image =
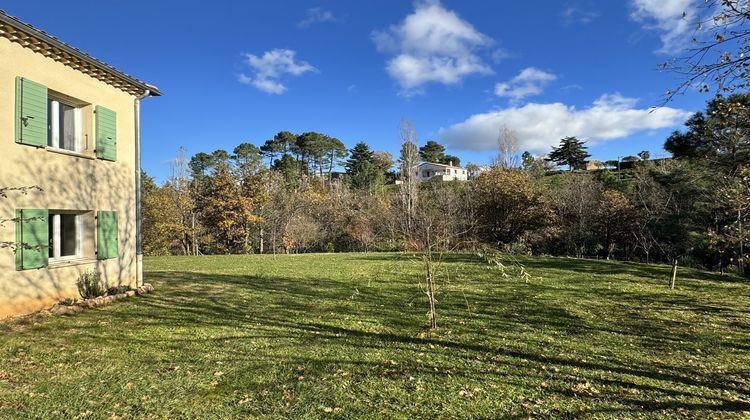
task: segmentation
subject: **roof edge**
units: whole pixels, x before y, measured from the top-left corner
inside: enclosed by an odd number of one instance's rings
[[[131,85],[142,89],[144,93],[148,91],[150,96],[163,96],[162,92],[156,87],[127,74],[84,52],[33,26],[5,13],[3,10],[0,10],[0,22],[8,25],[16,29],[36,38],[77,58],[102,71],[111,75]]]
[[[451,168],[455,168],[464,169],[463,167],[454,165],[442,164],[443,163],[428,162],[424,161],[426,162],[422,162],[417,166],[428,165],[433,165],[447,167]]]

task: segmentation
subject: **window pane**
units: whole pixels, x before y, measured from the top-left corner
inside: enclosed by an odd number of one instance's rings
[[[75,134],[76,130],[75,123],[75,108],[66,104],[60,103],[60,144],[60,148],[71,150],[76,150]]]
[[[53,136],[52,134],[54,129],[53,124],[53,101],[49,99],[48,104],[48,146],[54,146],[53,141]],[[49,238],[52,238],[51,234]]]
[[[76,215],[70,214],[62,214],[60,217],[60,256],[63,257],[76,255],[77,241]]]
[[[54,246],[55,242],[54,233],[54,215],[49,214],[48,223],[48,233],[49,243],[48,254],[49,258],[54,258]]]

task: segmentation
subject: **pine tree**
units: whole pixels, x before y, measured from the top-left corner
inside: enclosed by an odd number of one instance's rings
[[[421,159],[425,162],[436,163],[443,163],[445,156],[445,147],[435,141],[429,140],[431,141],[427,141],[425,145],[419,148],[419,155]]]
[[[437,163],[442,163],[442,164],[460,167],[461,163],[461,159],[459,157],[452,155],[447,155],[447,154],[443,156],[443,158]]]
[[[546,160],[549,161],[554,162],[559,165],[567,165],[571,171],[575,169],[582,169],[585,165],[586,159],[590,157],[590,154],[586,152],[585,142],[580,141],[575,137],[566,137],[561,139],[559,147],[553,149]]]
[[[351,188],[359,190],[368,190],[372,188],[377,175],[376,168],[374,164],[374,154],[366,143],[360,142],[351,149],[349,158],[344,165],[346,169],[347,177],[347,183]]]
[[[534,157],[530,152],[526,151],[524,151],[521,157],[522,163],[522,168],[526,170],[531,170],[535,162],[535,158]]]

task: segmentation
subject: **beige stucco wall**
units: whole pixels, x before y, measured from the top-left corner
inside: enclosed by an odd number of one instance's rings
[[[0,198],[0,219],[14,217],[16,208],[34,208],[80,210],[114,210],[118,212],[119,240],[119,258],[102,261],[95,260],[92,247],[88,247],[88,259],[44,269],[16,271],[13,251],[0,248],[0,318],[34,311],[51,305],[65,297],[78,297],[75,280],[81,272],[98,268],[109,285],[127,284],[134,287],[136,280],[135,251],[134,96],[95,79],[4,38],[0,39],[0,186],[26,186],[37,185],[44,190],[23,195],[11,193],[7,199]],[[15,113],[15,76],[21,76],[45,85],[52,91],[62,93],[94,105],[101,105],[117,112],[117,162],[112,162],[68,155],[14,143]],[[84,109],[84,133],[88,135],[91,154],[94,146],[93,106]],[[0,241],[15,241],[15,223],[9,222],[0,228]],[[95,235],[95,231],[87,231],[83,237]]]

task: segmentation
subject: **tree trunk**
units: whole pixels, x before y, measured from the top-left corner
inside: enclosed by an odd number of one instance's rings
[[[329,187],[332,181],[332,172],[334,165],[334,160],[335,158],[334,153],[331,153],[330,158],[330,164],[328,170],[328,177]]]
[[[198,253],[199,246],[197,242],[196,227],[196,217],[194,212],[192,215],[192,233],[193,239],[192,237],[193,243],[193,250],[195,257],[196,255],[197,257]]]
[[[251,232],[250,227],[250,223],[246,222],[245,224],[244,241],[243,247],[244,247],[242,254],[247,254],[250,247]]]
[[[259,254],[260,252],[261,256],[264,252],[264,229],[262,226],[260,229]]]
[[[675,287],[677,271],[678,260],[676,256],[672,261],[672,268],[670,282],[670,289],[674,289]]]
[[[427,293],[428,297],[430,310],[429,309],[430,328],[434,330],[438,328],[436,316],[436,309],[434,291],[434,278],[433,263],[431,255],[425,255],[426,271]]]

